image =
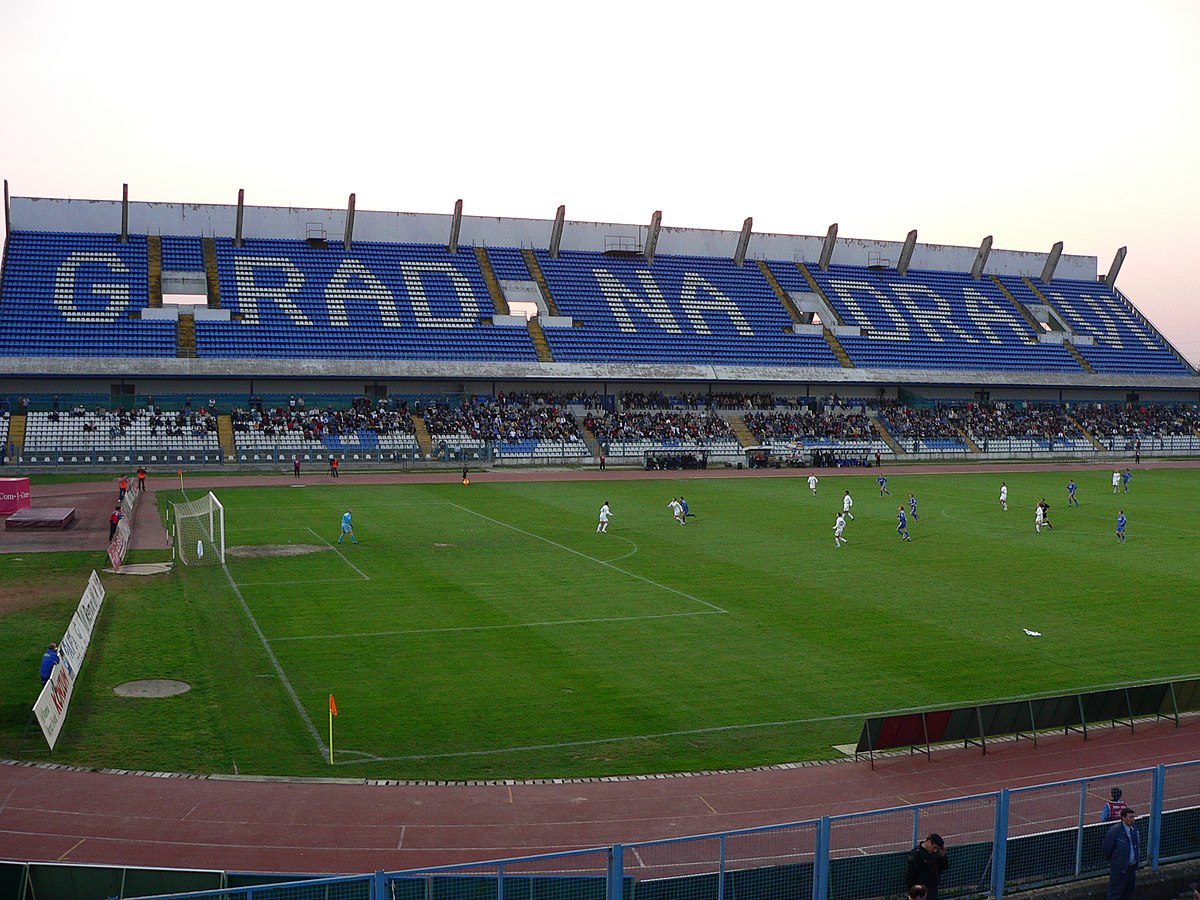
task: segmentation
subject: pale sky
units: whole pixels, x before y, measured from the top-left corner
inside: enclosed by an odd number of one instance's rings
[[[243,2],[89,2],[0,0],[0,172],[14,196],[118,199],[126,181],[133,200],[233,203],[242,187],[249,205],[344,208],[352,191],[359,209],[447,213],[460,196],[469,215],[551,218],[560,203],[575,220],[644,223],[660,208],[665,226],[736,229],[751,215],[757,231],[820,235],[835,221],[842,237],[901,241],[915,227],[922,242],[975,246],[990,233],[997,248],[1044,251],[1061,239],[1066,253],[1097,256],[1103,274],[1120,245],[1130,250],[1117,285],[1193,363],[1200,362],[1200,276],[1190,271],[1200,247],[1200,8],[1197,0],[946,2],[627,3]]]

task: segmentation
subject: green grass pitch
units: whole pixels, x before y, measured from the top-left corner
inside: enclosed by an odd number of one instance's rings
[[[801,477],[489,483],[485,474],[466,487],[449,475],[445,484],[244,488],[222,490],[229,546],[311,544],[321,549],[305,555],[230,559],[227,567],[185,569],[159,579],[105,578],[110,592],[55,761],[144,769],[422,779],[566,777],[734,767],[835,756],[832,745],[855,742],[865,714],[1084,689],[1193,674],[1200,471],[1140,470],[1126,495],[1113,496],[1107,471],[893,476],[885,499],[868,469],[855,475],[822,474],[816,498]],[[62,632],[96,554],[28,555],[4,560],[13,577],[73,584],[60,603],[7,613],[0,643],[0,753],[39,760],[40,734],[22,737],[41,648]],[[194,685],[186,695],[160,700],[123,700],[111,688],[131,678],[176,677]],[[846,546],[835,550],[832,526],[846,488],[856,500]],[[896,535],[896,510],[912,491],[920,502],[910,544]],[[682,491],[695,514],[686,527],[675,525],[666,504]],[[350,506],[361,544],[336,544],[341,513]],[[1034,533],[1034,504],[1045,496],[1054,530]],[[337,696],[333,766],[328,761],[328,694]],[[597,510],[608,499],[614,512],[608,534],[596,534]],[[1129,516],[1128,543],[1119,546],[1113,531],[1119,507]],[[1072,473],[1080,485],[1080,508],[1067,508],[1065,486]],[[997,502],[1001,479],[1009,484],[1009,511]]]

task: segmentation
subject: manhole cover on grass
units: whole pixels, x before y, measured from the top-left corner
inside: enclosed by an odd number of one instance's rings
[[[192,686],[186,682],[170,679],[144,679],[124,683],[115,687],[114,692],[120,696],[131,697],[161,698],[181,694],[190,690]]]

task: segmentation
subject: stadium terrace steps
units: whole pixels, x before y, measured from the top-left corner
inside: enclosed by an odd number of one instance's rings
[[[961,437],[969,451],[973,453],[978,453],[982,452],[980,448],[964,428],[956,426],[955,430]]]
[[[228,414],[218,416],[218,440],[222,453],[226,459],[236,459],[236,443],[232,423],[232,417]]]
[[[26,430],[27,416],[20,414],[14,414],[9,418],[8,435],[7,439],[9,444],[15,448],[15,454],[19,455],[24,449]]]
[[[558,307],[545,277],[534,250],[527,248],[522,248],[522,256],[533,279],[538,285],[546,304],[548,314],[555,317],[559,316]]]
[[[432,455],[433,444],[432,439],[424,420],[423,416],[411,413],[410,418],[414,428],[414,435],[417,441],[421,453],[423,457],[428,458]]]
[[[221,298],[220,283],[215,240],[213,237],[203,237],[202,242],[202,250],[207,289],[208,304],[209,308],[221,308]]]
[[[736,416],[727,416],[726,418],[734,435],[737,439],[741,447],[759,446],[760,442],[755,437],[747,425],[743,416],[738,415]]]
[[[152,308],[160,308],[163,304],[162,277],[162,241],[160,236],[151,235],[147,237],[147,250],[149,293],[148,306]]]
[[[825,302],[828,308],[832,310],[836,318],[836,324],[840,325],[844,325],[845,323],[835,305],[833,304],[804,262],[796,262],[795,266],[803,277],[808,286],[809,290],[821,297]]]
[[[532,342],[540,362],[554,362],[554,357],[537,316],[532,316],[527,321],[527,328]]]
[[[997,275],[990,275],[992,281],[1003,295],[1007,298],[1033,331],[1035,335],[1041,331],[1041,326],[1028,310]]]
[[[878,417],[872,416],[870,420],[879,436],[891,450],[895,454],[901,454],[906,452],[900,445],[896,439]]]
[[[1094,374],[1096,370],[1086,359],[1074,345],[1071,341],[1064,340],[1063,345],[1076,360],[1082,369],[1090,374]]]
[[[485,280],[489,295],[493,302],[497,315],[511,315],[510,309],[490,261],[486,248],[476,245],[474,252]]]
[[[191,311],[181,311],[176,322],[176,341],[177,345],[176,354],[178,358],[196,358],[195,319]]]
[[[829,346],[844,368],[853,368],[854,364],[835,334],[827,327],[822,327],[822,334]]]
[[[803,317],[766,262],[760,259],[756,261],[759,269],[779,299],[781,304],[794,323],[799,324],[803,322]]]
[[[1091,444],[1094,448],[1100,451],[1106,451],[1108,448],[1103,445],[1087,428],[1072,415],[1068,414],[1069,421],[1076,427]]]

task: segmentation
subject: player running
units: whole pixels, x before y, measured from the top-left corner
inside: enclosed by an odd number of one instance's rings
[[[353,544],[357,544],[358,542],[353,530],[352,521],[352,511],[349,507],[341,518],[341,533],[336,543],[341,544],[344,537],[349,535]]]
[[[910,513],[914,521],[919,521],[919,516],[917,512],[917,502],[914,494],[910,493],[908,501],[910,509]]]
[[[854,517],[852,513],[852,507],[854,502],[848,489],[845,493],[843,500],[843,516],[853,521]]]
[[[833,529],[835,537],[835,548],[839,549],[842,544],[848,543],[848,540],[843,537],[843,533],[846,525],[844,512],[837,515]]]
[[[1116,522],[1116,536],[1119,542],[1124,543],[1126,539],[1125,534],[1127,519],[1122,509],[1120,510]]]
[[[609,520],[612,515],[607,499],[602,505],[599,511],[599,522],[596,531],[599,533],[607,533],[608,524]]]
[[[1077,485],[1074,479],[1070,479],[1067,486],[1068,494],[1068,506],[1080,506],[1079,502],[1076,497]]]
[[[898,507],[898,525],[896,530],[902,539],[908,541],[912,540],[908,531],[906,514],[903,505]]]
[[[678,498],[673,497],[668,506],[671,510],[674,518],[678,524],[685,525],[686,521],[683,514],[683,510]]]
[[[881,475],[877,478],[877,482],[879,485],[881,497],[886,496],[890,497],[891,495],[887,487],[887,480],[886,476]]]
[[[807,479],[808,486],[813,496],[817,496],[817,489],[818,479],[814,474],[810,474]]]

